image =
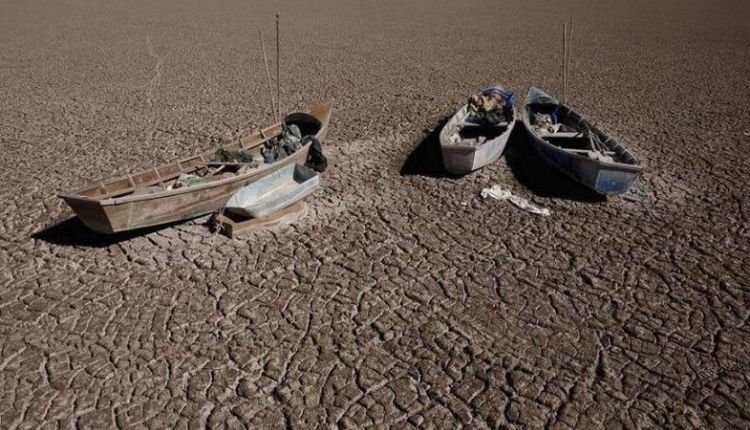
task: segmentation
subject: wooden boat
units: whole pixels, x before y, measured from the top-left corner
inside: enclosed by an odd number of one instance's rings
[[[272,229],[284,224],[289,224],[301,219],[305,215],[307,206],[304,200],[299,200],[291,205],[259,218],[248,218],[229,212],[218,213],[214,220],[216,228],[231,238],[258,231]]]
[[[467,103],[462,107],[450,118],[441,131],[439,138],[444,168],[450,173],[456,175],[464,175],[481,168],[497,160],[503,153],[516,121],[517,116],[514,108],[511,122],[503,122],[490,126],[472,123],[467,121],[469,117],[469,107]]]
[[[320,186],[320,175],[310,168],[300,164],[294,164],[285,166],[270,174],[242,188],[233,195],[225,205],[225,209],[233,213],[253,218],[260,218],[291,205],[317,190]]]
[[[100,233],[113,233],[189,219],[210,213],[223,206],[237,190],[266,176],[285,166],[306,162],[311,143],[308,142],[289,156],[272,163],[263,163],[255,168],[236,163],[211,162],[213,151],[193,156],[165,165],[134,174],[101,182],[76,191],[58,194],[60,198],[66,201],[86,226]],[[297,124],[304,135],[314,135],[322,144],[327,133],[332,107],[330,103],[324,103],[305,113],[290,114],[284,121],[288,124]],[[233,151],[245,149],[251,152],[259,152],[263,143],[281,134],[282,129],[281,122],[243,137],[237,142],[224,146],[225,150]],[[192,173],[201,169],[222,167],[224,174],[190,186],[174,188],[168,186],[182,175]]]
[[[617,141],[603,132],[588,120],[544,92],[532,86],[527,96],[522,114],[522,121],[530,136],[532,145],[540,156],[575,181],[602,195],[611,195],[625,193],[637,178],[641,175],[643,168],[639,161]],[[542,124],[540,118],[550,121]]]

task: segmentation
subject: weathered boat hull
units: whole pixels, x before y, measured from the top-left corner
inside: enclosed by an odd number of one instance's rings
[[[86,226],[95,231],[107,234],[160,225],[194,218],[208,214],[222,207],[237,190],[263,178],[274,170],[269,170],[255,175],[232,178],[228,181],[218,181],[207,186],[194,186],[182,193],[157,197],[146,200],[124,201],[101,204],[78,198],[62,197]],[[309,146],[301,148],[290,156],[276,163],[274,167],[279,168],[293,163],[306,161]]]
[[[522,121],[529,136],[531,144],[537,154],[556,169],[576,182],[599,194],[606,196],[625,193],[642,174],[643,167],[624,147],[596,127],[587,123],[591,130],[599,136],[608,150],[612,151],[619,161],[611,162],[593,159],[582,155],[566,151],[546,141],[537,134],[531,124],[528,111],[528,105],[532,103],[540,103],[560,105],[558,101],[541,90],[531,87],[522,112]],[[573,116],[582,122],[587,120],[561,104]]]
[[[510,133],[499,138],[486,142],[485,144],[474,147],[466,147],[457,145],[447,146],[441,146],[443,164],[446,171],[455,175],[464,175],[470,173],[494,162],[500,158],[507,144]]]
[[[226,210],[247,217],[258,218],[263,217],[293,204],[314,192],[320,187],[320,174],[305,166],[296,164],[284,167],[242,188],[233,195],[225,205]]]
[[[137,187],[162,182],[194,167],[205,163],[212,153],[208,153],[149,170],[136,175],[111,180],[76,192],[59,194],[86,226],[95,231],[107,234],[154,226],[190,219],[210,213],[222,207],[237,190],[264,177],[280,168],[297,163],[302,163],[306,161],[311,144],[308,143],[292,154],[276,162],[236,176],[193,186],[144,194],[128,194],[121,197],[116,196],[123,191],[131,191]],[[280,133],[281,125],[277,124],[248,137],[248,143],[227,145],[226,149],[250,148],[262,144],[266,139]],[[327,133],[331,110],[331,104],[323,104],[307,112],[321,123],[319,131],[315,134],[319,141],[323,142]]]
[[[527,131],[531,137],[531,142],[537,154],[560,172],[582,185],[601,195],[613,195],[625,193],[641,175],[641,168],[631,168],[621,165],[609,163],[598,163],[588,159],[561,151],[536,136],[533,131],[527,127]]]
[[[458,121],[466,114],[466,106],[464,106],[448,121],[441,132],[440,137],[441,154],[444,167],[446,171],[454,175],[464,175],[470,173],[496,161],[501,157],[509,139],[516,121],[514,116],[514,120],[508,124],[507,129],[500,136],[489,140],[479,145],[470,145],[459,143],[454,143],[449,140],[450,127]]]

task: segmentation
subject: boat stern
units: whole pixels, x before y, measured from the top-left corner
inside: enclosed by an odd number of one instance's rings
[[[640,171],[631,171],[608,169],[601,169],[598,173],[595,183],[595,190],[599,193],[605,195],[615,195],[627,192],[640,175]]]
[[[476,149],[452,145],[445,145],[441,147],[441,152],[444,169],[451,174],[456,175],[464,175],[470,173],[475,170],[474,166],[475,160]]]
[[[65,201],[85,226],[96,232],[106,234],[111,234],[115,232],[105,208],[96,200],[80,196],[65,194],[58,194],[59,197]]]

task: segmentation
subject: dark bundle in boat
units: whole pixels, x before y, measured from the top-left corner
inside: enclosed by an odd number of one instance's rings
[[[288,124],[284,122],[282,131],[280,135],[264,143],[261,153],[265,162],[274,162],[282,159],[298,150],[302,145],[303,136],[299,127],[295,124]]]
[[[222,147],[216,150],[213,160],[218,162],[231,163],[229,162],[246,163],[252,163],[254,160],[254,156],[250,151],[246,149],[242,149],[235,151],[228,150]]]
[[[470,97],[467,106],[468,115],[466,119],[467,122],[488,126],[493,126],[503,122],[509,123],[513,120],[514,112],[514,93],[499,86],[490,86],[479,93]]]

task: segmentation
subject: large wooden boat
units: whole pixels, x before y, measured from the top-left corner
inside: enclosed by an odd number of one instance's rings
[[[210,213],[220,208],[240,189],[286,166],[306,161],[311,144],[309,140],[292,154],[275,162],[263,163],[251,169],[241,163],[223,163],[213,161],[214,151],[207,152],[135,174],[103,181],[79,190],[59,194],[88,228],[101,233],[112,233],[159,225],[197,217]],[[332,108],[330,103],[324,103],[304,113],[298,113],[287,116],[285,121],[287,125],[296,124],[304,135],[314,135],[322,144],[327,133]],[[236,142],[223,147],[228,151],[237,151],[241,149],[258,152],[264,143],[279,136],[283,130],[280,122],[259,131],[242,137]],[[216,175],[191,185],[175,188],[171,185],[182,175],[194,173],[202,169],[221,170],[224,174]]]
[[[542,158],[570,178],[601,195],[611,195],[625,193],[637,178],[642,174],[643,166],[626,148],[593,124],[587,119],[538,88],[532,87],[527,96],[522,114],[522,121],[531,138],[531,144]]]

